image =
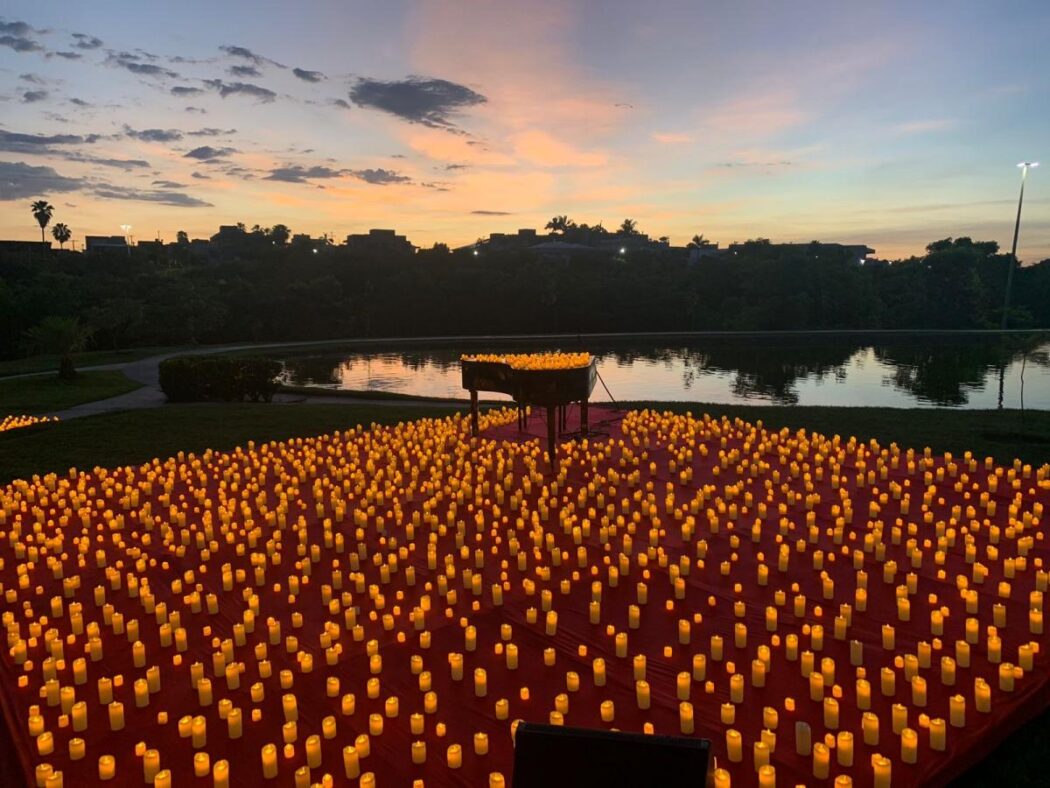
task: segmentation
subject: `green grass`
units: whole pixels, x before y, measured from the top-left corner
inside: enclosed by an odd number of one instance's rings
[[[386,424],[428,417],[441,417],[456,412],[457,408],[437,408],[432,406],[296,405],[239,403],[231,404],[169,405],[157,408],[108,414],[0,433],[0,483],[50,472],[65,473],[72,466],[86,471],[96,466],[107,467],[145,462],[155,457],[165,458],[181,451],[199,452],[204,449],[231,449],[250,440],[260,441],[321,434],[361,424],[381,423]]]
[[[75,354],[74,359],[77,368],[98,365],[124,363],[181,349],[177,347],[143,347],[120,350],[108,350],[83,352]],[[57,355],[35,355],[27,357],[0,361],[0,378],[8,376],[53,371],[57,371],[59,362]]]
[[[45,375],[9,380],[0,380],[0,415],[37,415],[60,410],[80,404],[108,398],[140,388],[140,384],[126,377],[121,371],[83,371],[72,381],[61,380],[57,375]]]
[[[1050,462],[1050,411],[917,409],[849,407],[765,406],[723,405],[681,402],[636,402],[620,404],[625,407],[648,407],[682,413],[687,411],[742,418],[751,422],[762,420],[766,429],[786,427],[845,437],[854,436],[863,440],[874,438],[883,446],[895,442],[902,447],[929,448],[938,453],[951,452],[958,456],[968,449],[980,458],[991,456],[999,463],[1011,463],[1015,457],[1037,466]]]

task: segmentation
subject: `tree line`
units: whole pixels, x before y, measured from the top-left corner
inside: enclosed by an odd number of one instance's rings
[[[550,259],[526,250],[491,253],[451,252],[444,246],[397,258],[353,254],[344,247],[268,243],[196,258],[186,245],[87,255],[0,253],[0,357],[12,358],[29,352],[34,329],[50,317],[76,320],[89,337],[80,344],[96,349],[248,341],[457,334],[627,332],[715,330],[985,329],[999,326],[1010,255],[1000,254],[996,243],[959,238],[932,242],[924,255],[891,263],[858,264],[848,253],[824,246],[781,247],[764,241],[747,242],[731,253],[689,260],[681,253],[653,251],[616,259],[598,251]],[[1050,328],[1050,260],[1016,270],[1009,326]]]

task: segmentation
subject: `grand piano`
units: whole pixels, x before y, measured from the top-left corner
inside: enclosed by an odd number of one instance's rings
[[[592,357],[577,366],[551,369],[547,368],[535,369],[519,368],[504,360],[488,360],[495,357],[478,357],[464,356],[461,360],[462,386],[471,392],[471,423],[472,435],[478,435],[478,391],[499,392],[510,395],[518,406],[518,429],[524,429],[527,417],[525,407],[530,405],[547,408],[548,450],[552,466],[555,462],[557,435],[566,427],[566,409],[569,404],[578,402],[580,406],[580,434],[586,438],[588,431],[588,401],[597,379],[596,360]]]

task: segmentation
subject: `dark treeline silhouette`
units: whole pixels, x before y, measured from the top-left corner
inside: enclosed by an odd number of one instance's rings
[[[932,243],[924,256],[891,263],[869,261],[863,265],[843,251],[820,245],[782,247],[763,241],[748,242],[729,252],[689,261],[679,254],[638,252],[619,259],[597,252],[550,258],[527,250],[475,254],[470,250],[449,253],[446,246],[402,256],[355,255],[341,246],[270,242],[245,249],[225,248],[194,256],[187,244],[142,246],[127,251],[87,254],[0,253],[0,357],[26,354],[26,332],[50,316],[75,317],[92,330],[91,347],[103,349],[151,345],[420,335],[718,330],[893,329],[978,329],[998,327],[1010,255],[999,254],[997,244],[961,238]],[[1016,270],[1010,327],[1050,327],[1050,260]]]

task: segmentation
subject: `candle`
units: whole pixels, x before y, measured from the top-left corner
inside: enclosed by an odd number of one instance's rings
[[[983,678],[976,678],[974,687],[975,701],[975,705],[978,712],[987,713],[991,711],[991,688]]]
[[[999,689],[1006,692],[1013,692],[1015,679],[1014,666],[1009,663],[1002,663],[999,667]]]
[[[193,717],[191,729],[191,738],[193,749],[202,749],[206,744],[206,719],[201,715]]]
[[[903,730],[908,726],[908,708],[902,704],[896,703],[891,708],[891,715],[892,729],[894,733],[900,735]]]
[[[871,685],[866,679],[860,678],[856,680],[856,696],[857,708],[862,711],[867,710],[871,708]]]
[[[144,779],[147,784],[153,783],[157,774],[160,770],[160,755],[158,750],[154,749],[147,749],[144,755],[143,764],[143,769]]]
[[[411,755],[412,763],[418,765],[425,763],[426,759],[426,741],[418,740],[411,743]]]
[[[305,747],[307,763],[310,768],[316,768],[320,767],[322,758],[321,745],[321,740],[319,735],[315,734],[307,737]]]
[[[205,777],[209,775],[211,770],[210,756],[205,752],[199,752],[194,754],[193,762],[194,764],[194,773],[196,777]],[[264,760],[264,774],[265,772],[265,762]],[[274,776],[277,774],[275,770]]]
[[[927,700],[927,689],[926,680],[918,675],[914,675],[911,680],[912,694],[912,704],[921,708],[926,706]]]
[[[613,722],[615,714],[615,708],[613,700],[604,700],[600,705],[600,712],[601,720],[606,723]]]
[[[243,731],[242,710],[236,707],[231,709],[227,715],[228,735],[230,739],[237,739],[241,738]]]
[[[73,731],[81,732],[87,729],[87,704],[84,700],[74,703],[71,709],[71,718]]]
[[[606,685],[606,665],[603,658],[595,658],[592,662],[592,668],[594,684],[599,687]]]
[[[965,698],[961,695],[952,695],[949,700],[950,710],[950,724],[954,727],[964,727],[966,718],[966,705]]]
[[[106,754],[99,757],[98,764],[98,775],[100,780],[105,781],[114,779],[116,774],[116,762],[114,756]]]
[[[741,733],[734,729],[728,729],[726,733],[727,756],[730,762],[739,763],[743,761],[743,741]]]
[[[489,750],[489,742],[488,735],[483,732],[476,732],[473,737],[474,749],[475,754],[480,755],[486,755]]]
[[[649,709],[651,701],[649,684],[645,680],[636,681],[636,699],[638,708],[644,710]]]
[[[74,761],[80,760],[84,758],[86,754],[86,744],[83,738],[74,737],[69,740],[68,749],[70,759]]]
[[[883,667],[880,672],[881,688],[882,694],[887,697],[892,697],[895,693],[895,673],[893,669],[889,667]]]
[[[213,784],[213,788],[229,788],[229,764],[227,760],[219,760],[214,765],[212,770]]]
[[[136,708],[143,708],[149,704],[149,692],[148,685],[145,679],[136,679],[133,685]]]
[[[874,775],[874,788],[891,788],[892,767],[889,759],[879,754],[874,754],[871,761]]]
[[[369,734],[373,736],[377,736],[382,734],[384,727],[384,720],[382,715],[377,713],[369,714]]]
[[[462,767],[462,750],[461,745],[457,744],[448,745],[447,752],[447,764],[449,769],[458,769]]]
[[[54,746],[53,733],[46,731],[39,734],[36,738],[37,749],[39,754],[43,756],[51,754],[54,750]]]
[[[818,779],[827,779],[830,769],[830,752],[828,747],[822,742],[818,742],[813,745],[812,754],[812,767],[814,777]]]
[[[199,704],[202,706],[207,706],[212,704],[213,700],[212,686],[209,678],[201,678],[197,685]]]
[[[854,747],[853,734],[847,731],[842,731],[837,734],[836,743],[837,764],[844,767],[852,767],[854,758]]]
[[[752,662],[752,685],[759,688],[764,687],[766,683],[766,667],[764,662],[759,659],[754,659]],[[688,674],[680,674],[684,675],[688,677]]]
[[[682,701],[679,705],[680,729],[682,734],[692,734],[694,731],[694,713],[692,704],[687,701]]]
[[[512,643],[508,643],[505,649],[505,655],[506,667],[510,670],[517,670],[519,662],[518,655],[518,647]]]
[[[796,754],[802,756],[809,756],[812,750],[811,735],[811,728],[809,724],[803,721],[796,721],[795,730]]]
[[[775,788],[776,782],[775,767],[767,763],[762,766],[758,769],[758,782],[759,788]]]
[[[676,685],[677,698],[681,701],[686,701],[690,699],[691,689],[691,675],[687,672],[681,672],[677,674]]]
[[[946,751],[946,721],[942,718],[930,719],[930,725],[929,732],[931,749],[937,751]]]
[[[699,682],[704,681],[706,677],[706,655],[702,654],[697,654],[693,656],[692,665],[692,670],[693,680]]]
[[[733,674],[730,678],[730,701],[736,704],[742,703],[744,699],[744,677],[740,674]]]
[[[813,702],[820,702],[824,697],[824,679],[821,673],[814,671],[809,674],[810,697]]]
[[[460,681],[463,677],[463,655],[458,653],[450,653],[448,657],[451,673],[451,677],[453,681]]]
[[[360,773],[359,755],[354,745],[348,745],[343,748],[343,759],[345,774],[348,779],[354,779],[359,777]],[[275,763],[273,776],[276,776],[276,763]]]
[[[485,669],[479,667],[474,670],[474,689],[476,697],[483,697],[487,696],[487,675]]]
[[[753,761],[756,772],[764,765],[769,764],[770,753],[769,746],[764,742],[758,741],[753,744]]]
[[[879,742],[879,718],[873,712],[865,712],[862,716],[862,725],[863,739],[865,744],[871,746],[877,746]]]
[[[918,758],[918,734],[914,729],[908,728],[904,728],[901,732],[901,760],[905,763],[913,764],[917,762]]]
[[[110,726],[112,731],[118,731],[123,729],[125,725],[123,703],[114,701],[108,705],[108,713]]]

